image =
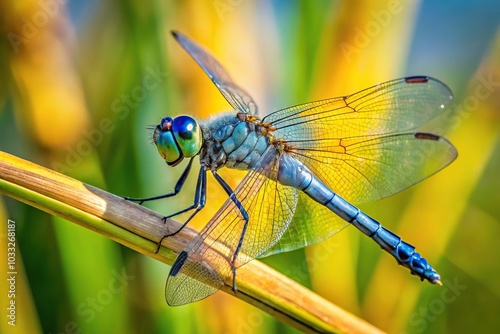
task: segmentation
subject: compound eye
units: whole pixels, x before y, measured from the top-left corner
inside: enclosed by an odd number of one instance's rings
[[[168,164],[173,166],[182,161],[183,156],[178,147],[173,136],[171,131],[166,131],[160,132],[159,129],[155,136],[154,140],[157,147],[158,152],[167,163]]]
[[[202,145],[202,136],[200,128],[198,124],[195,119],[189,116],[183,115],[175,118],[172,122],[172,131],[174,135],[176,141],[183,154],[184,157],[192,157],[196,155],[200,150]]]

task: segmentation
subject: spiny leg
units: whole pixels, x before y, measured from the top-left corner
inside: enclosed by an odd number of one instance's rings
[[[193,204],[190,206],[173,214],[166,216],[162,218],[163,223],[165,223],[167,219],[183,213],[193,209],[196,209],[182,225],[181,227],[174,232],[163,236],[157,244],[157,248],[155,253],[158,253],[161,246],[161,242],[166,238],[174,235],[181,231],[198,212],[203,209],[206,203],[206,167],[201,167],[199,173]],[[137,201],[141,205],[146,201],[156,200],[171,197],[177,195],[181,190],[190,172],[194,157],[192,157],[177,182],[172,193],[145,198],[135,198],[125,197],[124,199],[132,201]]]
[[[206,167],[202,166],[199,171],[197,184],[196,187],[194,201],[193,205],[186,209],[182,210],[178,212],[173,215],[162,217],[164,224],[168,218],[190,210],[195,208],[195,210],[181,226],[181,227],[172,233],[163,236],[157,244],[157,248],[155,253],[158,253],[162,242],[165,238],[173,236],[180,232],[189,222],[197,213],[203,209],[206,203]]]
[[[231,267],[233,276],[232,289],[235,295],[237,291],[236,284],[236,260],[238,255],[241,250],[243,241],[249,221],[249,216],[241,203],[235,195],[233,190],[230,187],[216,172],[217,171],[212,170],[213,175],[219,183],[229,196],[240,212],[245,222],[242,229],[238,243],[238,244],[232,257],[231,263]]]
[[[140,198],[124,197],[125,200],[133,201],[134,202],[138,202],[141,206],[144,202],[149,201],[151,201],[170,197],[174,196],[178,194],[182,188],[189,174],[192,164],[194,157],[190,159],[188,164],[178,180],[176,184],[173,192],[166,194],[155,196],[144,198]],[[169,217],[179,214],[179,213],[174,214]],[[181,213],[185,211],[181,211],[180,214]]]
[[[206,201],[206,167],[202,166],[200,169],[198,177],[193,205],[190,206],[173,214],[168,215],[163,217],[162,219],[165,224],[166,220],[175,216],[191,210],[196,209],[187,220],[183,225],[183,226],[187,224],[204,206]],[[176,234],[178,231],[172,234],[172,235]]]

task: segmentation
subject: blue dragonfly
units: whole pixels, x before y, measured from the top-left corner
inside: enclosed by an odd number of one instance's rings
[[[457,152],[451,143],[438,135],[420,132],[411,132],[443,111],[453,101],[453,94],[445,84],[433,78],[422,76],[407,77],[385,82],[350,95],[307,103],[279,110],[259,119],[257,105],[247,92],[235,84],[220,63],[199,45],[180,32],[172,32],[175,39],[191,56],[210,78],[234,110],[201,121],[190,116],[164,117],[154,130],[153,139],[159,153],[169,166],[176,166],[184,159],[190,159],[172,193],[141,199],[129,199],[141,202],[174,196],[180,191],[190,171],[194,158],[199,157],[200,165],[193,205],[165,218],[193,210],[181,229],[206,205],[206,175],[209,170],[228,195],[228,199],[200,232],[177,257],[168,276],[165,293],[168,305],[180,305],[200,300],[214,293],[225,284],[232,284],[232,290],[236,292],[236,270],[253,259],[305,247],[328,238],[350,224],[372,239],[414,275],[433,284],[440,284],[440,276],[426,260],[410,245],[352,204],[373,201],[393,195],[441,170],[456,158]],[[249,171],[234,191],[217,172],[223,167]]]

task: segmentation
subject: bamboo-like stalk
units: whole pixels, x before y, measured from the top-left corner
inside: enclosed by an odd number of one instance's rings
[[[59,216],[106,236],[132,249],[170,265],[172,264],[176,256],[198,232],[187,227],[174,236],[165,239],[159,252],[155,254],[158,240],[169,231],[176,231],[181,225],[173,220],[167,220],[166,224],[161,224],[162,216],[151,210],[125,200],[119,197],[56,172],[0,151],[0,192],[51,214]],[[234,294],[228,284],[222,290],[257,307],[284,322],[306,332],[381,333],[381,331],[364,321],[332,304],[285,276],[258,261],[253,261],[238,269],[237,281],[238,293]]]

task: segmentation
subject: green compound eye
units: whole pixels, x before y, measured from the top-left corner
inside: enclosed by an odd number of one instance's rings
[[[162,157],[169,165],[180,162],[182,159],[182,155],[178,148],[174,138],[171,131],[167,132],[163,132],[159,134],[158,138],[156,143],[158,151]]]
[[[182,161],[183,157],[181,152],[176,142],[171,130],[172,126],[173,119],[170,117],[164,117],[159,124],[155,130],[153,139],[157,147],[158,152],[166,162],[170,165],[175,165]]]
[[[202,136],[200,128],[196,120],[189,116],[178,116],[173,120],[172,125],[172,130],[176,143],[177,141],[178,146],[182,152],[183,156],[188,158],[196,155],[200,151],[202,144]]]

